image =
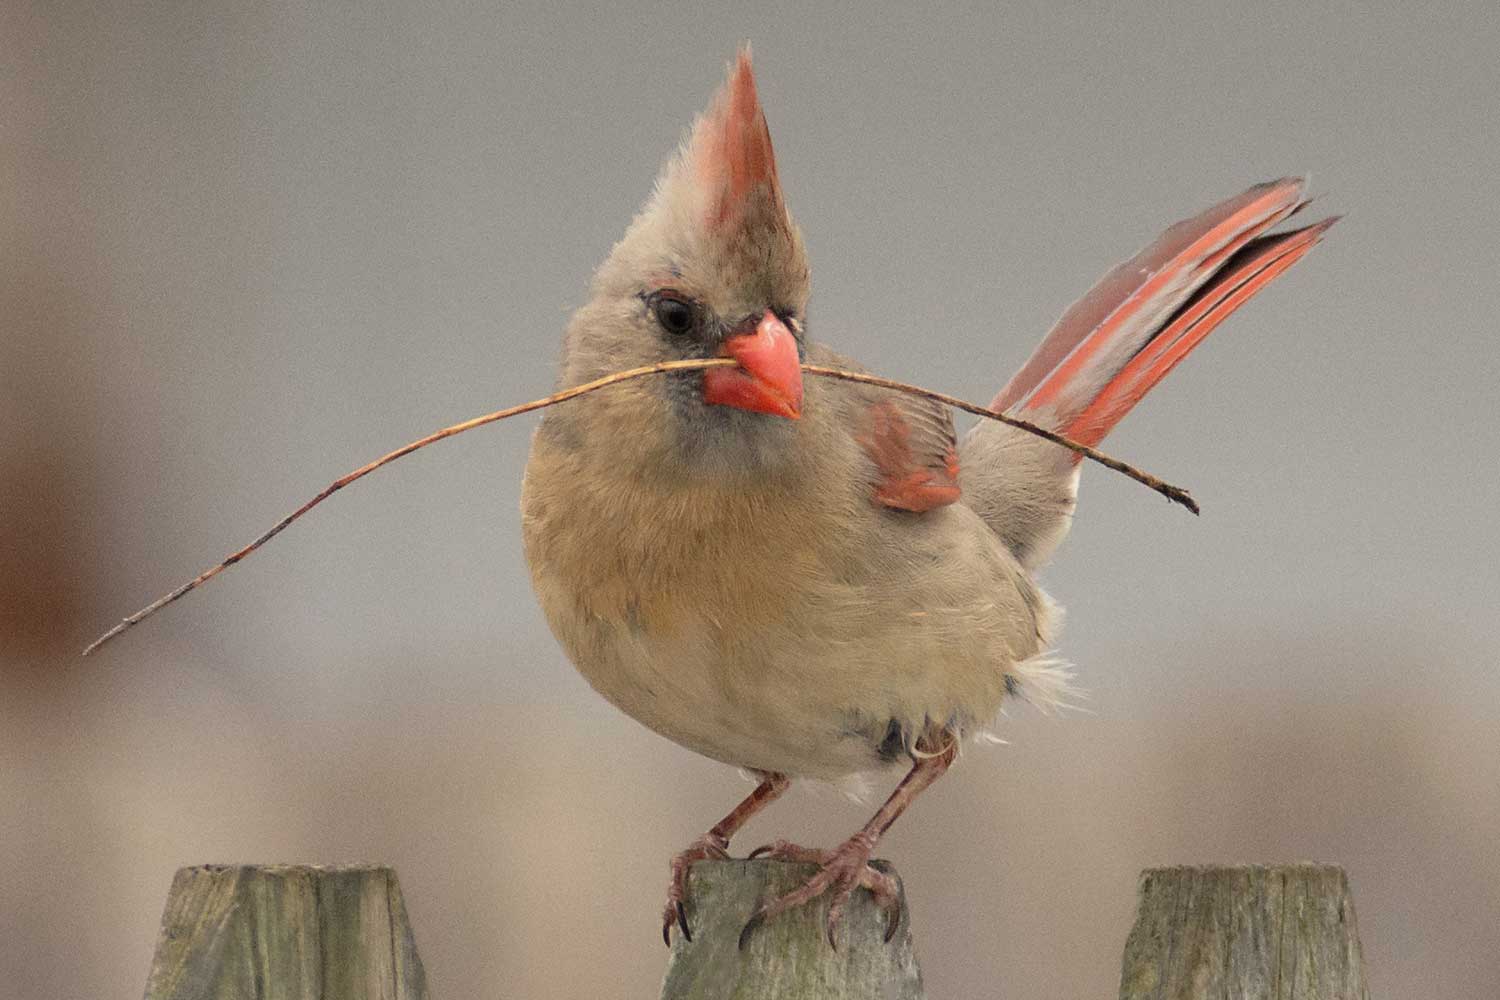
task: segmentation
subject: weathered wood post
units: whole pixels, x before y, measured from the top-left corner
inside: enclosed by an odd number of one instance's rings
[[[200,866],[178,870],[167,903],[144,1000],[426,1000],[426,983],[395,874],[378,866]],[[1138,916],[1124,949],[1120,1000],[1304,1000],[1368,1000],[1357,924],[1346,876],[1338,866],[1286,865],[1147,869],[1141,876]],[[846,912],[836,951],[825,941],[826,899],[782,915],[759,928],[740,950],[740,932],[760,900],[792,890],[816,871],[813,865],[762,860],[698,863],[690,876],[692,942],[677,936],[669,959],[661,1000],[925,1000],[903,893],[896,936],[886,943],[884,916],[865,892],[856,892]]]
[[[1279,866],[1185,867],[1147,869],[1140,877],[1138,915],[1123,953],[1120,1000],[1200,1000],[1225,997],[1262,1000],[1369,1000],[1355,914],[1345,872],[1337,866],[1299,864]]]
[[[892,940],[886,943],[884,916],[865,890],[857,890],[847,908],[838,935],[838,950],[831,949],[825,937],[826,898],[779,916],[754,931],[743,951],[738,947],[741,930],[760,901],[795,889],[816,871],[815,865],[758,859],[698,862],[691,870],[689,888],[692,942],[675,935],[661,994],[662,1000],[924,1000],[921,976],[914,953],[908,909],[903,891],[900,902],[900,923]],[[895,873],[885,862],[876,862],[884,871]]]
[[[176,874],[167,902],[144,1000],[426,1000],[426,983],[395,873],[379,866],[206,866],[182,868]]]

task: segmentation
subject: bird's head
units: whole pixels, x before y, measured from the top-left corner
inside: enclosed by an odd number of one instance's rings
[[[801,236],[785,205],[768,130],[746,48],[731,67],[726,82],[658,177],[654,192],[596,274],[591,301],[576,314],[568,334],[568,377],[579,380],[667,360],[730,357],[740,365],[671,375],[640,384],[639,392],[660,396],[689,435],[722,437],[727,430],[743,436],[776,435],[774,427],[799,418],[802,410],[803,319],[809,292],[809,275]]]

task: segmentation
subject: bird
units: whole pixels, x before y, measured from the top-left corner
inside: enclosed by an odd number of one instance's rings
[[[983,421],[960,440],[945,406],[864,384],[803,377],[803,363],[864,370],[809,336],[810,271],[802,235],[787,207],[747,45],[729,65],[726,80],[664,165],[646,202],[593,276],[590,298],[571,316],[563,340],[559,387],[576,386],[619,370],[682,359],[732,358],[737,364],[637,380],[546,413],[533,435],[521,496],[523,545],[539,606],[564,651],[591,687],[624,713],[681,746],[750,773],[759,783],[731,812],[672,858],[661,934],[691,937],[687,875],[696,861],[727,858],[731,836],[799,779],[832,781],[905,767],[906,773],[869,821],[839,846],[824,851],[777,840],[751,855],[816,862],[815,874],[788,894],[760,901],[739,942],[768,920],[827,894],[830,945],[852,892],[867,888],[885,913],[887,940],[900,920],[894,880],[869,863],[878,840],[918,794],[950,769],[964,740],[985,730],[1008,697],[1048,706],[1071,698],[1068,671],[1055,654],[1061,613],[1035,577],[1067,533],[1075,508],[1080,465],[1077,453],[1005,424]],[[1263,182],[1172,227],[1071,306],[990,405],[1092,446],[1226,317],[1309,251],[1336,219],[1272,232],[1307,204],[1302,179]]]

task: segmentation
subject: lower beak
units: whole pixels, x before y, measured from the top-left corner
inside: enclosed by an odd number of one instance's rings
[[[735,359],[739,366],[706,369],[703,374],[703,399],[708,403],[793,419],[800,418],[803,399],[803,390],[799,351],[795,337],[772,311],[767,310],[752,332],[732,335],[724,341],[720,355]]]

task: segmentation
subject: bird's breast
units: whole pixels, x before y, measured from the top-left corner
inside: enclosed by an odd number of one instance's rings
[[[1000,706],[1008,666],[1036,651],[1037,631],[1019,572],[991,531],[961,505],[914,516],[881,510],[866,498],[842,501],[833,490],[737,489],[710,480],[681,486],[586,462],[578,451],[553,446],[538,436],[523,489],[523,532],[534,585],[550,625],[581,674],[612,703],[652,729],[696,751],[734,765],[830,778],[881,765],[890,732],[986,722]]]
[[[549,448],[539,439],[528,468],[522,503],[524,540],[535,589],[551,627],[580,673],[612,703],[649,727],[698,752],[738,765],[812,773],[818,743],[826,743],[816,718],[830,711],[799,703],[798,694],[818,665],[804,657],[793,668],[786,657],[816,623],[810,620],[814,592],[837,569],[826,564],[827,547],[810,541],[820,530],[819,517],[788,497],[700,482],[687,487],[624,475],[604,476],[584,468],[576,455]],[[843,773],[868,767],[868,747],[852,739]]]

